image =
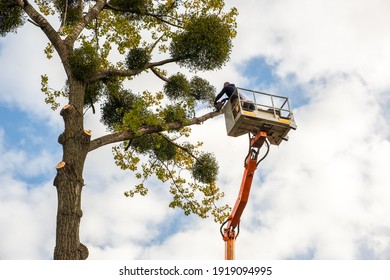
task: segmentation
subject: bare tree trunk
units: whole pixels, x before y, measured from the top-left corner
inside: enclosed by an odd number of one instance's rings
[[[83,124],[83,102],[85,87],[82,82],[75,80],[69,80],[69,99],[70,103],[63,108],[60,113],[64,119],[65,129],[63,133],[59,136],[58,141],[63,147],[63,160],[56,166],[57,174],[54,180],[54,185],[57,189],[58,199],[56,234],[56,244],[54,252],[54,259],[66,259],[79,260],[88,258],[88,250],[86,246],[81,243],[79,237],[80,221],[82,216],[81,203],[81,195],[84,182],[82,175],[83,173],[83,168],[88,151],[91,136],[89,131],[84,131]]]

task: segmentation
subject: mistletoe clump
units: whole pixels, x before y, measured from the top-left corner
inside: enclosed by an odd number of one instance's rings
[[[219,169],[217,161],[214,155],[210,153],[204,153],[199,156],[199,157],[195,162],[192,168],[192,174],[195,179],[205,184],[210,184],[216,181],[217,179],[218,171]]]
[[[190,84],[187,79],[186,76],[180,73],[171,76],[168,81],[164,86],[164,92],[171,100],[184,99],[188,97],[190,93],[191,89]]]
[[[172,42],[170,46],[170,51],[173,58],[179,59],[178,64],[182,66],[187,67],[191,70],[213,70],[221,68],[228,59],[230,53],[232,48],[231,35],[231,27],[216,15],[203,15],[205,16],[191,17],[184,27],[184,31],[180,31],[172,36]]]
[[[94,74],[98,71],[101,63],[99,55],[96,48],[90,44],[86,44],[81,47],[74,50],[69,60],[73,71],[74,76],[79,80],[83,81],[87,81]]]
[[[197,76],[195,76],[191,79],[190,83],[191,91],[191,96],[193,96],[195,100],[204,102],[212,105],[213,103],[216,91],[215,87],[213,86],[206,80]]]
[[[116,126],[121,124],[125,113],[130,111],[135,105],[137,98],[131,91],[118,89],[118,90],[109,93],[107,98],[101,107],[101,111],[102,115],[101,120],[106,126],[114,131]]]
[[[135,48],[130,50],[128,54],[125,62],[128,69],[139,69],[143,68],[146,64],[150,62],[151,58],[150,52],[148,50],[141,48]]]
[[[97,82],[88,83],[86,84],[84,98],[84,106],[93,106],[93,104],[99,101],[103,94],[104,84],[100,81],[95,81]]]
[[[188,117],[189,117],[188,113],[185,108],[184,104],[178,103],[180,104],[174,105],[168,105],[161,111],[161,115],[164,121],[164,122],[168,123],[177,122],[182,122]]]
[[[123,12],[129,12],[139,14],[144,14],[147,12],[148,8],[151,4],[151,0],[111,0],[110,2],[109,0],[109,5],[119,10],[119,9]]]
[[[8,33],[11,32],[15,32],[17,28],[24,24],[25,20],[25,18],[23,15],[23,11],[20,7],[15,4],[15,1],[7,0],[1,0],[0,3],[0,36],[4,36]]]
[[[175,156],[177,151],[177,147],[170,141],[169,141],[164,137],[160,134],[152,134],[150,135],[146,135],[140,138],[135,138],[131,143],[132,148],[134,148],[138,153],[143,154],[149,154],[153,158],[157,159],[160,161],[167,161],[172,160]]]

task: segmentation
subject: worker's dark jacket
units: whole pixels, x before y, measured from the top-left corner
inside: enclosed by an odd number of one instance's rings
[[[214,101],[214,103],[218,101],[223,95],[224,94],[226,94],[228,96],[229,100],[233,94],[236,90],[235,84],[230,84],[226,86],[221,90],[221,91],[216,97]],[[237,94],[235,94],[235,95],[237,99]],[[235,97],[231,98],[234,99],[234,98]]]

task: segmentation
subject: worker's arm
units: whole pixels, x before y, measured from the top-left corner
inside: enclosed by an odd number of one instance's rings
[[[224,87],[219,94],[215,97],[214,104],[215,105],[218,100],[222,97],[225,92],[226,94],[227,87]]]

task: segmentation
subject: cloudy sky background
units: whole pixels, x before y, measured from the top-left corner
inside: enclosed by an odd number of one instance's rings
[[[299,129],[290,133],[290,140],[272,148],[269,155],[257,171],[248,205],[241,220],[241,233],[236,243],[237,259],[390,259],[390,192],[388,174],[390,159],[389,91],[390,37],[390,3],[386,0],[272,0],[247,0],[243,1],[227,1],[228,7],[234,5],[239,9],[238,31],[230,61],[222,70],[204,74],[219,89],[226,79],[243,87],[289,96]],[[40,90],[40,75],[48,72],[51,85],[57,89],[62,87],[64,76],[58,60],[48,61],[42,51],[47,42],[39,30],[29,23],[16,34],[0,40],[0,259],[51,259],[54,245],[56,206],[56,190],[52,185],[56,165],[61,159],[61,148],[56,139],[63,129],[62,118],[44,103],[44,97]],[[125,198],[122,194],[134,183],[132,174],[121,171],[114,164],[110,146],[90,153],[86,163],[81,240],[90,250],[90,259],[222,259],[224,247],[217,224],[211,219],[203,220],[196,217],[186,217],[178,210],[168,208],[170,197],[165,185],[156,184],[147,197]],[[204,150],[213,151],[220,163],[219,186],[227,193],[223,203],[234,204],[240,184],[247,147],[247,137],[232,138],[226,135],[224,120],[221,116],[194,128],[191,139],[204,141]],[[92,130],[95,138],[107,132],[99,123],[99,116],[90,114],[86,119],[86,128]],[[159,79],[136,78],[132,84],[135,89],[160,89]]]

